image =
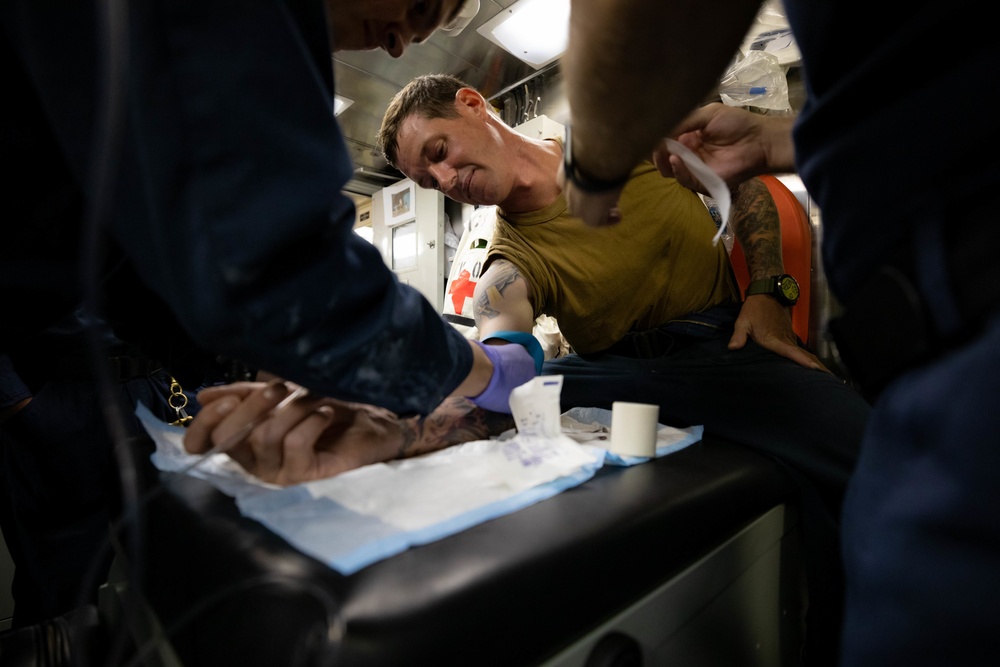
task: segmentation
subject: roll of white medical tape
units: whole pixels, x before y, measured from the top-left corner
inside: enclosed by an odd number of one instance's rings
[[[610,449],[613,453],[625,456],[651,457],[655,456],[659,408],[655,405],[625,402],[613,402],[612,409],[611,442]]]

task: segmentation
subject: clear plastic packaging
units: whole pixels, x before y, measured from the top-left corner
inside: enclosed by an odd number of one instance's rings
[[[723,76],[719,86],[719,94],[722,102],[730,106],[750,106],[779,111],[789,110],[788,85],[784,69],[773,54],[763,51],[752,51],[747,52],[745,57],[733,63]]]

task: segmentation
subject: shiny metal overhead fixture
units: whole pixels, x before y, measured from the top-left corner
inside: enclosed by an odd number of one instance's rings
[[[354,100],[335,94],[334,97],[334,115],[338,116],[345,110],[354,103]]]
[[[465,0],[454,20],[441,27],[441,32],[451,37],[459,35],[478,13],[480,6],[480,0]]]
[[[513,55],[536,69],[540,69],[559,58],[567,47],[570,6],[570,0],[519,0],[477,28],[478,32]]]

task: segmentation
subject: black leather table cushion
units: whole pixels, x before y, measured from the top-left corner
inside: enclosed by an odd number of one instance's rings
[[[603,467],[593,479],[545,501],[430,544],[414,548],[346,576],[299,552],[255,521],[241,516],[232,500],[199,479],[171,474],[162,477],[168,492],[156,495],[148,505],[144,571],[145,595],[185,665],[446,665],[505,666],[538,664],[680,572],[768,509],[795,498],[793,485],[777,463],[739,446],[710,438],[666,457],[628,468]]]

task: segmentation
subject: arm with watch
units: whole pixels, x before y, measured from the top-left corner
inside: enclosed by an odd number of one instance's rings
[[[559,167],[557,181],[570,209],[589,226],[600,227],[618,224],[622,220],[618,202],[622,190],[629,179],[630,171],[623,176],[610,180],[593,176],[582,169],[575,160],[572,126],[567,124],[564,137],[563,160]]]
[[[801,346],[792,328],[791,309],[799,298],[799,287],[795,277],[785,273],[782,259],[780,223],[776,206],[765,184],[758,178],[750,178],[732,188],[732,204],[729,223],[744,252],[750,279],[741,311],[734,327],[734,333],[729,343],[729,349],[741,349],[750,338],[763,347],[806,367],[829,372],[817,357]]]

